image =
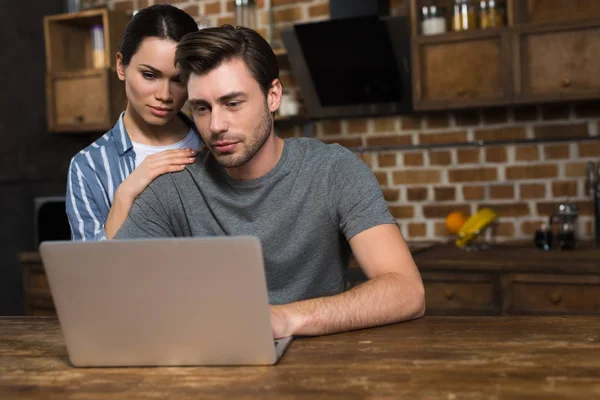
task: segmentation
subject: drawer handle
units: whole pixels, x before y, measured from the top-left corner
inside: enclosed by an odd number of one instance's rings
[[[566,79],[563,79],[560,86],[564,88],[568,88],[571,87],[572,83],[572,81],[568,78],[564,78]]]
[[[466,89],[459,89],[456,93],[458,97],[463,97],[467,96],[468,92]]]
[[[75,120],[80,123],[82,123],[84,120],[85,119],[83,115],[77,115],[76,117],[75,115]]]
[[[453,299],[455,294],[453,290],[447,289],[446,291],[445,289],[444,295],[446,299],[451,300]]]
[[[552,293],[550,296],[550,300],[552,304],[557,305],[561,303],[563,299],[561,294],[559,293]]]

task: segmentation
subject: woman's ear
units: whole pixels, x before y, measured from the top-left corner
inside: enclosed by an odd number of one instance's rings
[[[273,113],[278,110],[281,104],[282,92],[282,85],[280,79],[275,79],[271,84],[267,96],[267,101],[269,112]]]
[[[118,78],[122,81],[126,80],[125,79],[125,67],[123,64],[123,57],[122,53],[118,52],[117,51],[116,58],[116,67]]]

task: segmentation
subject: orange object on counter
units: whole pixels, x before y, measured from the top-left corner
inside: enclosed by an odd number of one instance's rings
[[[449,232],[453,234],[457,234],[462,226],[468,219],[467,215],[461,211],[453,211],[447,215],[445,222],[446,227]]]

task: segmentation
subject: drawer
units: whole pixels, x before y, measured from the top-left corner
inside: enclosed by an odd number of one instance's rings
[[[425,288],[425,292],[427,311],[427,315],[496,315],[500,313],[500,303],[493,279],[489,276],[477,274],[433,273],[423,273],[422,276]]]
[[[515,275],[507,285],[504,308],[507,315],[555,314],[600,314],[600,276],[584,276],[536,275]]]

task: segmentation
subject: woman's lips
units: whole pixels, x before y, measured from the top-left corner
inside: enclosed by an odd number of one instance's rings
[[[167,108],[163,108],[150,106],[149,107],[153,115],[160,117],[164,117],[168,116],[171,112],[172,110]]]

